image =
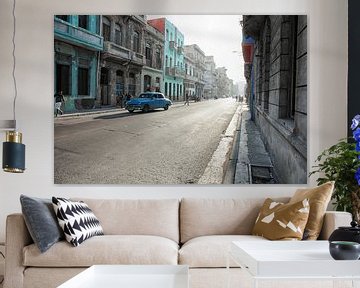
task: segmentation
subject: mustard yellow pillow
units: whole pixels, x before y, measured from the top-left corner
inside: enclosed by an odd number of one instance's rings
[[[314,188],[304,189],[298,189],[288,203],[294,203],[308,198],[310,206],[310,211],[308,221],[305,228],[304,240],[316,240],[320,233],[322,228],[324,215],[331,198],[334,187],[334,181],[330,181]]]
[[[270,240],[301,240],[303,235],[304,229],[308,219],[309,213],[309,204],[307,198],[299,202],[286,204],[274,201],[268,197],[265,201],[260,211],[252,232],[253,235],[262,236]]]

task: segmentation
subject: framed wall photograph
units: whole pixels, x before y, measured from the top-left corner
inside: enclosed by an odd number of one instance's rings
[[[54,15],[54,184],[116,184],[120,185],[137,184],[206,184],[307,184],[307,15],[131,15],[73,15]]]

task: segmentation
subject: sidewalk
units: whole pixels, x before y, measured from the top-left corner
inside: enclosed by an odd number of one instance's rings
[[[238,147],[238,155],[235,172],[234,184],[272,184],[276,183],[273,174],[273,165],[270,157],[261,138],[261,134],[258,127],[256,125],[251,119],[250,111],[248,105],[244,105],[241,118],[240,131],[240,139]]]

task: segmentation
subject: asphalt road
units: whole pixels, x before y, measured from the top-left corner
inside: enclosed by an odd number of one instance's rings
[[[71,119],[56,119],[54,130],[54,184],[183,184],[196,183],[202,175],[233,115],[238,104],[234,99],[219,99],[193,103],[188,106],[171,106],[168,111],[158,110],[147,113],[137,112],[131,114],[126,111],[109,114],[102,114],[87,116]]]

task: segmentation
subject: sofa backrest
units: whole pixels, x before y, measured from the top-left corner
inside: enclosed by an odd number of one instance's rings
[[[142,199],[138,200],[110,199],[84,199],[76,198],[77,201],[84,201],[94,213],[99,220],[104,231],[104,235],[152,235],[165,237],[179,243],[179,199]]]
[[[181,200],[180,209],[180,240],[182,244],[189,240],[196,237],[210,235],[244,235],[251,234],[254,224],[260,209],[264,202],[265,198],[257,199],[207,199],[185,198]],[[282,198],[280,199],[273,199],[282,202],[288,202],[289,198]]]

